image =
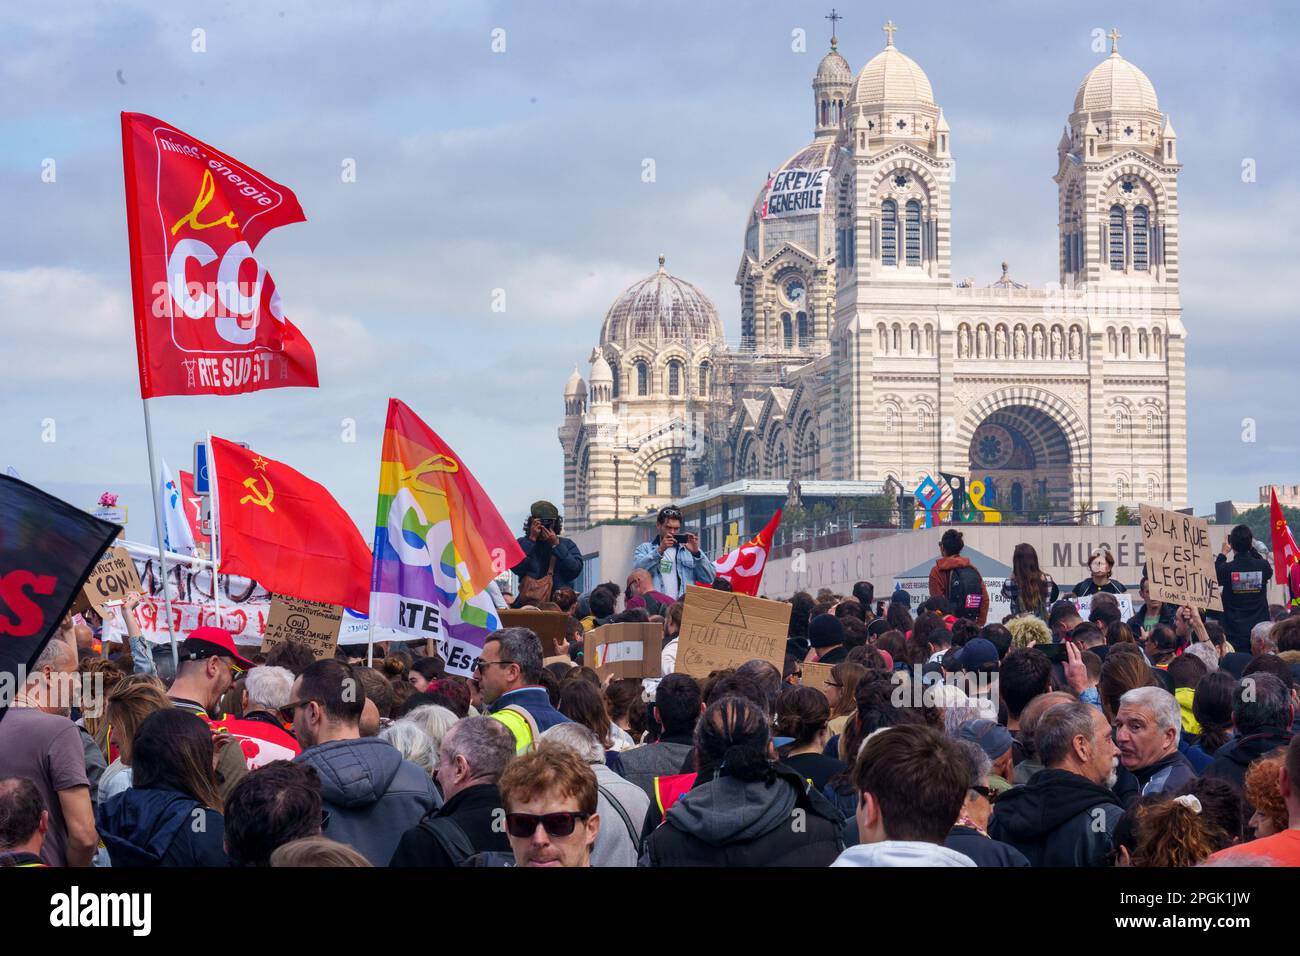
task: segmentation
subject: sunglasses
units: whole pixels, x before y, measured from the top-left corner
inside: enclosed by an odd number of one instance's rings
[[[978,787],[971,787],[970,790],[984,797],[991,805],[996,803],[999,795],[999,791],[988,787],[980,786]]]
[[[539,815],[519,813],[508,813],[506,817],[507,833],[516,838],[528,838],[534,834],[538,825],[542,825],[548,835],[552,837],[566,837],[573,833],[578,820],[586,820],[592,815],[585,812],[566,811]]]
[[[677,509],[663,509],[658,516],[660,521],[667,519],[682,519],[682,512]]]
[[[517,663],[513,661],[487,661],[477,660],[472,666],[472,671],[480,671],[494,665],[502,666]]]
[[[314,699],[303,699],[303,700],[292,702],[279,709],[278,714],[285,723],[292,723],[295,714],[297,709],[313,702],[320,702]]]

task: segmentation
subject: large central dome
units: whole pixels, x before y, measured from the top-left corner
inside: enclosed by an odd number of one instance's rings
[[[1111,54],[1087,74],[1078,89],[1074,104],[1074,112],[1103,112],[1116,110],[1160,112],[1154,86],[1143,71],[1120,55],[1117,50],[1112,50]]]
[[[931,106],[935,105],[931,84],[926,74],[916,62],[893,46],[891,38],[891,43],[864,66],[853,89],[852,102],[856,105],[891,103],[917,103]]]
[[[631,286],[615,300],[604,319],[600,342],[627,348],[639,341],[658,343],[672,341],[689,342],[693,345],[724,341],[723,327],[713,304],[696,286],[667,273],[664,267],[664,257],[660,255],[658,271]]]

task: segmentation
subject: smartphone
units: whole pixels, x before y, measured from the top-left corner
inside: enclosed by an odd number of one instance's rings
[[[1065,643],[1052,643],[1050,644],[1039,644],[1035,645],[1036,649],[1041,651],[1054,663],[1058,663],[1065,664],[1068,660],[1068,655]]]

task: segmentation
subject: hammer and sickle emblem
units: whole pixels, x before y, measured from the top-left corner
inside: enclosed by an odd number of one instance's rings
[[[409,482],[426,492],[439,493],[439,489],[434,488],[420,479],[421,475],[432,472],[442,472],[455,473],[459,471],[459,464],[455,459],[443,454],[433,454],[412,468],[408,469],[404,468],[399,469],[399,481],[403,483]]]
[[[258,506],[265,507],[270,513],[274,513],[274,508],[271,503],[274,496],[274,490],[269,480],[264,475],[261,479],[265,486],[265,495],[258,488],[258,479],[254,477],[245,478],[243,482],[244,487],[250,490],[250,494],[243,496],[240,500],[241,504],[251,502]]]

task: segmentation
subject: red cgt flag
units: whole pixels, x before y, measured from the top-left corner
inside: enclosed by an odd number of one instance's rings
[[[1271,488],[1271,544],[1274,555],[1276,578],[1278,584],[1288,584],[1291,568],[1300,560],[1300,551],[1286,520],[1275,490]]]
[[[342,606],[368,613],[372,556],[353,521],[324,487],[282,463],[264,457],[231,442],[212,437],[212,458],[217,480],[220,563],[220,573],[246,576],[275,593]]]
[[[286,386],[318,387],[315,355],[308,340],[286,319],[273,280],[253,254],[258,242],[273,228],[306,220],[294,193],[242,163],[162,121],[143,114],[123,112],[122,116],[123,158],[136,336],[142,397],[209,394],[226,395]]]
[[[715,562],[717,576],[727,579],[732,585],[733,592],[753,596],[757,596],[763,573],[774,537],[782,516],[782,510],[778,509],[774,516],[756,536]]]

